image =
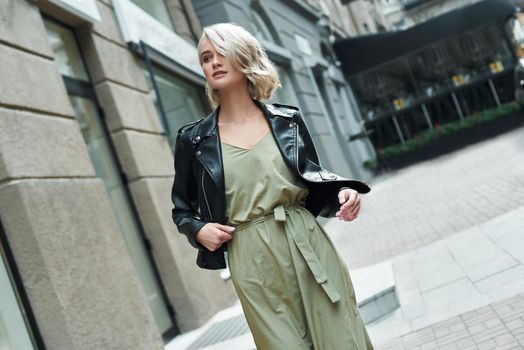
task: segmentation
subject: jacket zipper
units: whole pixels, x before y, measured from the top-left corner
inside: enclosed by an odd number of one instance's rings
[[[299,161],[298,160],[298,138],[299,132],[298,127],[299,129],[298,123],[295,123],[295,131],[294,144],[296,156],[295,160],[295,164],[297,171],[301,176],[302,178],[302,174],[300,172],[298,165]]]
[[[204,174],[205,170],[203,167],[202,172],[201,182],[202,186],[202,191],[204,195],[204,197],[208,211],[210,216],[210,220],[213,221],[213,217],[211,212],[207,197],[204,185]]]

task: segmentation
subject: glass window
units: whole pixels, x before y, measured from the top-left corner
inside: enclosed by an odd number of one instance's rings
[[[104,133],[101,119],[97,111],[96,106],[91,100],[76,96],[69,96],[77,119],[87,145],[88,151],[97,174],[103,181],[116,214],[117,221],[124,235],[124,239],[138,275],[143,287],[161,334],[165,332],[173,325],[171,320],[155,277],[153,269],[143,245],[135,216],[129,206],[129,202],[125,192],[123,184],[111,153],[109,143]]]
[[[11,279],[4,256],[3,248],[0,243],[0,320],[0,349],[34,350],[34,348],[29,331],[24,319],[24,314],[21,309],[14,286]]]
[[[73,34],[70,30],[51,21],[44,21],[48,36],[49,41],[54,51],[54,57],[60,72],[62,75],[81,80],[88,81],[88,76],[83,64],[80,54],[75,45],[75,40]]]
[[[281,86],[276,90],[272,99],[268,100],[269,103],[279,102],[279,103],[292,105],[299,106],[297,96],[292,84],[291,79],[287,71],[284,67],[278,65],[274,65],[277,70],[281,84]]]
[[[362,113],[363,118],[369,120],[376,119],[388,113],[406,108],[414,103],[415,93],[415,89],[409,74],[407,65],[403,58],[399,58],[388,62],[374,69],[353,76],[350,81],[355,90]]]
[[[170,16],[169,12],[164,0],[153,0],[155,1],[147,0],[130,0],[135,4],[147,13],[156,19],[168,28],[174,32],[174,27],[172,22]]]
[[[155,80],[158,88],[168,130],[167,131],[168,137],[172,150],[174,150],[177,133],[179,128],[206,115],[209,110],[204,106],[208,105],[204,89],[195,86],[173,75],[155,67],[153,70],[155,75]],[[155,96],[148,71],[144,65],[143,70],[149,84],[151,94]],[[161,117],[161,113],[158,102],[156,103],[159,116]]]
[[[273,36],[270,29],[269,28],[262,17],[256,10],[252,10],[251,12],[251,16],[253,20],[253,25],[256,31],[255,36],[256,36],[265,40],[271,42],[275,43],[276,41]]]
[[[448,90],[452,87],[452,81],[448,73],[451,67],[450,63],[451,57],[448,51],[442,42],[422,49],[407,57],[411,71],[421,94],[418,98],[427,98],[435,96]]]

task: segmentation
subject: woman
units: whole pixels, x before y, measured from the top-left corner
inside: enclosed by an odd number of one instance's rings
[[[260,100],[269,98],[280,84],[277,73],[257,40],[239,25],[223,23],[205,28],[198,45],[199,60],[207,82],[207,95],[214,108],[213,113],[179,129],[175,153],[175,177],[172,193],[174,223],[198,251],[197,265],[210,269],[226,268],[224,253],[226,249],[232,279],[258,350],[292,349],[341,350],[373,348],[356,305],[355,295],[348,271],[323,228],[314,218],[319,215],[353,221],[360,211],[360,193],[369,192],[369,187],[363,182],[345,179],[322,168],[308,131],[296,107],[278,104],[263,104]]]

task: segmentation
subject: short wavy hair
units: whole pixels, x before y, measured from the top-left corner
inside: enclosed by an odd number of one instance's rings
[[[219,23],[203,28],[203,32],[197,46],[197,50],[200,54],[200,44],[206,36],[215,48],[217,52],[229,59],[232,65],[246,75],[249,95],[254,99],[259,100],[270,99],[277,88],[281,86],[277,71],[267,55],[261,44],[254,36],[241,26],[234,23]],[[220,103],[218,89],[212,89],[206,82],[206,94],[211,105],[216,108]],[[202,62],[200,56],[198,59],[202,68]]]

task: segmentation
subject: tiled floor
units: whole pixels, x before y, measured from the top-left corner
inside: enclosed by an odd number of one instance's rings
[[[397,293],[401,307],[390,315],[368,325],[368,330],[373,341],[377,343],[383,343],[389,339],[413,332],[455,316],[512,296],[518,293],[524,293],[524,258],[521,247],[524,247],[524,207],[444,239],[396,257],[392,259]]]
[[[524,349],[524,292],[508,298],[436,323],[387,342],[381,345],[375,346],[377,350],[390,350],[411,349],[415,350],[446,349],[466,350],[473,349],[483,349],[510,350]]]

